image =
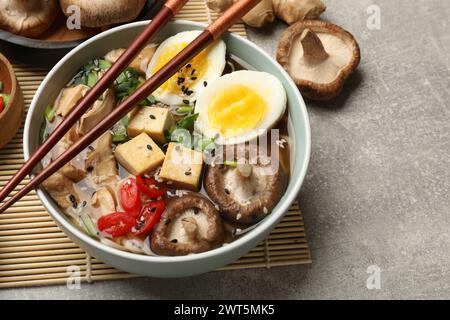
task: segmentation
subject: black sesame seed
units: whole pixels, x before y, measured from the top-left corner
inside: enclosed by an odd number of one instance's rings
[[[176,243],[179,241],[177,239],[173,239],[172,238],[171,243]]]
[[[76,203],[76,199],[74,195],[70,194],[69,197],[70,202],[72,203]]]
[[[156,207],[152,207],[150,210],[151,212],[155,212],[156,211]]]
[[[190,102],[190,101],[185,99],[184,98],[183,103],[188,105]]]
[[[197,78],[198,77],[191,77],[191,80],[195,81]]]
[[[195,215],[197,215],[199,213],[199,209],[198,208],[194,208],[193,210]]]
[[[191,75],[195,75],[194,74],[196,71],[195,67],[193,70],[192,68]]]
[[[230,193],[230,191],[226,188],[224,189],[225,193],[229,195]]]
[[[94,168],[93,166],[88,166],[86,169],[87,172],[92,172]]]
[[[93,146],[89,145],[88,148],[92,151],[96,150],[95,149]]]
[[[181,88],[181,90],[183,93],[186,89],[187,88],[183,85]]]
[[[149,144],[148,143],[147,148],[148,150],[152,150],[152,146]]]
[[[188,64],[184,67],[188,68],[191,68],[191,64]]]
[[[157,118],[153,115],[150,115],[150,119],[154,119],[153,120]]]
[[[191,171],[186,171],[185,174],[187,176],[191,175]]]
[[[170,220],[169,218],[165,220],[165,225],[166,225],[170,224],[171,220],[171,218]]]
[[[76,209],[77,209],[78,205],[77,202],[74,202],[73,204],[73,208]]]
[[[86,201],[83,201],[82,204],[83,207],[86,207],[87,203]]]
[[[208,84],[207,81],[204,81],[203,84],[205,88]]]
[[[194,92],[192,90],[188,90],[184,93],[189,96]]]

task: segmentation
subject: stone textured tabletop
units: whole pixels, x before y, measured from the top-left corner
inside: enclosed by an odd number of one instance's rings
[[[450,108],[450,5],[448,0],[325,0],[328,7],[324,19],[342,26],[354,34],[362,48],[362,62],[357,73],[350,78],[342,96],[333,102],[319,104],[307,101],[312,130],[312,156],[308,175],[300,194],[313,260],[312,265],[211,273],[184,279],[142,279],[84,284],[80,290],[69,290],[64,286],[0,290],[0,298],[77,298],[92,299],[115,298],[192,298],[269,298],[299,299],[352,298],[450,298]],[[273,55],[279,34],[286,26],[279,24],[263,30],[249,30],[250,38]],[[376,272],[378,267],[381,272],[381,289],[368,290],[367,286],[368,272]],[[374,28],[372,14],[379,9],[381,16],[380,29]]]

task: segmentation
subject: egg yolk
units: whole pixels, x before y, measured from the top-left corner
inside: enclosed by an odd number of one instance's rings
[[[181,91],[188,96],[193,92],[190,93],[192,86],[200,79],[204,76],[205,72],[208,68],[208,59],[207,59],[210,47],[207,47],[174,75],[160,87],[163,90],[172,93],[177,93]],[[156,73],[159,70],[167,63],[171,60],[181,51],[187,46],[187,42],[180,42],[171,46],[162,52],[158,57],[152,69],[152,74]]]
[[[257,93],[249,87],[242,85],[233,85],[222,89],[213,98],[208,105],[208,120],[212,127],[220,133],[223,137],[235,136],[256,128],[264,117],[268,108],[264,99]]]

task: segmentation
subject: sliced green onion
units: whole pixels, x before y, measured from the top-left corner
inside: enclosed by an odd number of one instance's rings
[[[130,119],[129,115],[127,115],[123,117],[120,122],[121,122],[122,125],[126,127],[128,126],[129,120]]]
[[[93,71],[92,71],[88,74],[87,79],[87,84],[89,87],[93,87],[97,81],[98,80],[98,76],[97,72]]]
[[[156,103],[156,99],[153,95],[149,95],[146,99],[149,104],[154,104]]]
[[[81,75],[81,76],[75,78],[74,82],[72,83],[76,86],[81,84],[82,85],[86,85],[87,83],[87,77],[85,75]]]
[[[129,140],[126,127],[124,126],[120,126],[114,133],[112,137],[112,141],[115,143],[121,143],[126,141]]]
[[[2,83],[0,80],[0,93],[3,91],[4,87],[3,81]]]
[[[121,143],[125,142],[129,140],[128,137],[128,135],[122,134],[114,134],[112,138],[113,143]]]
[[[45,118],[46,118],[49,123],[50,121],[50,123],[54,121],[56,113],[55,112],[50,105],[47,105],[44,111]]]
[[[224,163],[225,166],[227,166],[231,167],[236,168],[238,163],[236,162],[238,161],[235,161],[225,160]]]
[[[176,111],[181,114],[185,113],[189,113],[193,111],[193,107],[189,106],[181,106],[183,107],[179,107]]]
[[[197,112],[196,114],[192,114],[188,115],[182,119],[177,122],[177,126],[181,128],[189,130],[193,129],[195,121],[196,121],[199,115]]]
[[[99,59],[99,67],[104,70],[109,69],[112,65],[113,64],[109,61],[104,59]]]
[[[82,226],[85,231],[88,235],[92,237],[96,237],[98,234],[97,227],[96,229],[95,223],[94,223],[89,215],[83,215],[79,218],[81,218]]]
[[[41,144],[45,141],[46,137],[46,121],[43,121],[40,128],[39,133],[39,143]]]

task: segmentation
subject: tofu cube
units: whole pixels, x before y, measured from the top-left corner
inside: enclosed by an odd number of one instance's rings
[[[142,133],[131,140],[118,146],[115,151],[115,156],[117,160],[127,171],[136,176],[148,172],[152,171],[159,167],[163,163],[165,156],[163,152],[159,147],[146,133]]]
[[[170,128],[174,122],[172,116],[168,108],[150,107],[146,107],[141,107],[131,118],[128,125],[128,134],[130,137],[134,137],[144,132],[148,134],[152,139],[161,144],[166,142],[164,132]]]
[[[165,159],[159,175],[163,179],[172,182],[175,187],[191,190],[198,191],[202,170],[203,160],[203,156],[202,152],[196,151],[173,142],[168,145]]]

